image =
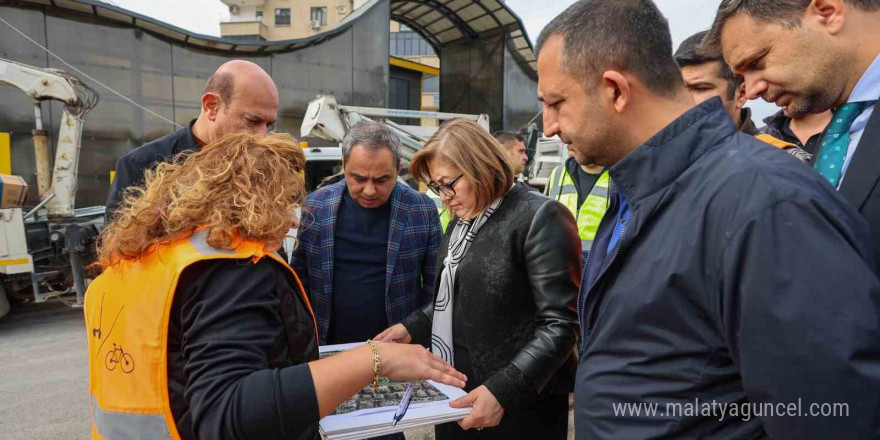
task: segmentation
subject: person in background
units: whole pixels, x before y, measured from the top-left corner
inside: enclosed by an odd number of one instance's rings
[[[734,71],[745,78],[747,96],[751,99],[761,98],[782,108],[792,117],[833,110],[832,120],[820,142],[812,166],[858,210],[870,225],[874,259],[880,272],[880,193],[880,116],[880,72],[880,0],[725,0],[720,3],[713,27],[704,44],[722,54]]]
[[[575,217],[584,261],[588,258],[597,229],[608,208],[610,179],[607,170],[603,167],[590,164],[581,165],[576,157],[577,151],[567,146],[569,157],[564,164],[556,167],[552,170],[545,193],[549,197],[560,202],[568,208]]]
[[[438,257],[437,295],[433,302],[377,336],[377,340],[425,344],[469,378],[465,389],[470,394],[451,403],[456,409],[473,405],[472,413],[462,421],[437,426],[435,432],[437,440],[460,439],[566,439],[568,420],[568,397],[575,360],[573,351],[576,332],[574,298],[580,276],[581,261],[574,219],[563,205],[514,183],[514,168],[509,155],[479,124],[461,118],[448,121],[411,160],[412,175],[440,194],[459,220],[446,235]]]
[[[581,336],[574,409],[575,434],[578,440],[671,438],[768,439],[878,438],[880,423],[880,282],[875,274],[867,223],[818,173],[737,129],[717,96],[695,106],[674,57],[668,23],[652,0],[580,0],[550,22],[537,39],[538,93],[543,105],[545,135],[557,135],[587,162],[609,167],[612,184],[611,204],[598,232],[584,272],[578,303]],[[750,56],[779,52],[780,58],[826,52],[822,46],[783,48],[773,45],[734,54],[772,74],[776,68]],[[816,407],[829,402],[847,402],[846,417],[791,417],[790,406]],[[762,40],[770,31],[738,30],[744,44]],[[662,408],[653,414],[619,410],[623,407]],[[777,11],[782,0],[766,1],[768,10]],[[817,12],[834,8],[829,0]],[[730,20],[752,20],[746,13]],[[745,64],[730,62],[735,71]]]
[[[529,161],[526,147],[524,143],[524,138],[520,133],[513,131],[498,131],[493,134],[493,136],[509,154],[514,168],[515,176],[522,176]],[[516,184],[522,186],[531,191],[538,191],[534,188],[523,181],[516,180]]]
[[[786,142],[794,144],[812,155],[816,153],[818,141],[822,133],[831,121],[832,114],[830,110],[819,113],[809,113],[793,118],[785,114],[785,110],[779,110],[778,112],[764,119],[765,126],[760,129],[764,133]]]
[[[714,96],[719,96],[722,101],[722,105],[733,120],[739,131],[759,139],[785,151],[805,163],[810,161],[811,155],[794,144],[783,141],[760,131],[751,119],[751,109],[744,107],[747,101],[743,79],[733,73],[720,55],[709,55],[701,49],[702,42],[708,31],[703,31],[689,37],[681,43],[674,55],[676,61],[681,69],[684,83],[694,99],[698,104]]]
[[[519,133],[512,131],[504,130],[493,133],[494,138],[507,150],[511,158],[511,162],[514,167],[514,174],[518,175],[522,174],[529,160],[524,142],[524,137]]]
[[[381,376],[408,381],[428,378],[462,387],[466,378],[423,347],[376,342],[318,361],[317,331],[308,298],[292,269],[274,252],[290,228],[298,227],[295,212],[304,197],[303,152],[289,135],[233,134],[147,172],[145,186],[128,191],[111,223],[103,229],[97,253],[103,273],[90,284],[85,301],[93,440],[122,438],[191,440],[276,439],[317,439],[319,419],[333,412],[342,402]]]
[[[399,138],[385,124],[369,122],[352,127],[344,139],[342,145],[344,180],[322,188],[309,194],[302,216],[302,227],[297,235],[299,245],[292,258],[292,265],[302,281],[314,308],[321,344],[338,344],[364,341],[391,325],[398,323],[414,311],[431,303],[434,296],[436,254],[443,236],[435,204],[425,195],[414,190],[397,178],[401,163]]]
[[[249,61],[233,60],[222,64],[208,80],[201,99],[201,111],[200,116],[178,131],[145,144],[127,153],[117,161],[115,175],[108,194],[105,215],[105,225],[110,222],[127,188],[141,186],[144,181],[144,172],[163,162],[170,161],[179,153],[196,151],[205,145],[217,141],[225,135],[240,132],[249,132],[266,134],[275,122],[279,103],[278,92],[273,80],[261,67]]]

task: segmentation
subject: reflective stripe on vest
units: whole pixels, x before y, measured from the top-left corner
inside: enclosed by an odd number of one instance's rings
[[[558,198],[561,194],[562,188],[563,175],[568,173],[565,170],[565,164],[558,166],[552,170],[549,182],[548,183],[546,194],[550,198],[558,200]]]
[[[97,433],[102,439],[109,440],[171,440],[172,437],[163,414],[137,414],[105,411],[100,408],[94,395],[91,400],[92,418]]]
[[[107,269],[91,283],[87,291],[84,307],[89,353],[89,386],[91,398],[93,440],[180,440],[170,407],[167,368],[168,322],[179,276],[189,266],[199,261],[217,259],[234,259],[258,261],[266,257],[272,258],[288,269],[314,322],[312,308],[295,273],[277,254],[266,250],[264,244],[240,239],[234,250],[215,249],[207,243],[208,231],[203,229],[184,239],[157,247],[155,251],[135,261],[124,261]]]
[[[602,218],[608,206],[610,180],[610,176],[607,170],[603,172],[580,207],[577,206],[578,197],[576,185],[564,166],[555,168],[550,178],[548,194],[553,194],[552,198],[556,199],[567,207],[576,218],[579,236],[581,239],[582,251],[589,252]],[[557,177],[561,171],[561,179]]]

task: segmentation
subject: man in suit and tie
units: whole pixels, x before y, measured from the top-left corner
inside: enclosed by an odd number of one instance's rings
[[[336,344],[365,341],[402,320],[414,311],[433,301],[436,254],[443,237],[436,207],[429,197],[414,190],[397,179],[400,168],[400,140],[386,125],[370,122],[353,127],[342,143],[344,180],[322,188],[310,194],[303,210],[298,246],[293,255],[292,264],[310,297],[318,325],[320,344]]]
[[[735,73],[745,78],[747,98],[754,99],[760,97],[781,107],[792,117],[810,113],[818,113],[831,109],[835,113],[813,157],[813,167],[858,210],[870,225],[874,257],[880,273],[880,147],[880,24],[880,0],[722,0],[712,28],[704,43],[707,49],[720,51]]]

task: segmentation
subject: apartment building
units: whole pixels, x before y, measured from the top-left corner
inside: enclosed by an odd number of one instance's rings
[[[229,7],[230,17],[229,21],[221,22],[221,37],[233,39],[267,41],[303,38],[329,30],[350,14],[355,6],[354,0],[220,0]]]

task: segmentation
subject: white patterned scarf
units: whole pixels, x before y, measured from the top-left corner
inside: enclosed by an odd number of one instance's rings
[[[479,216],[471,220],[458,220],[450,238],[447,255],[443,262],[444,266],[440,275],[440,283],[435,301],[432,328],[432,352],[450,364],[454,365],[453,331],[452,326],[454,283],[458,266],[466,255],[472,242],[481,228],[489,219],[501,203],[504,196],[492,202]]]

